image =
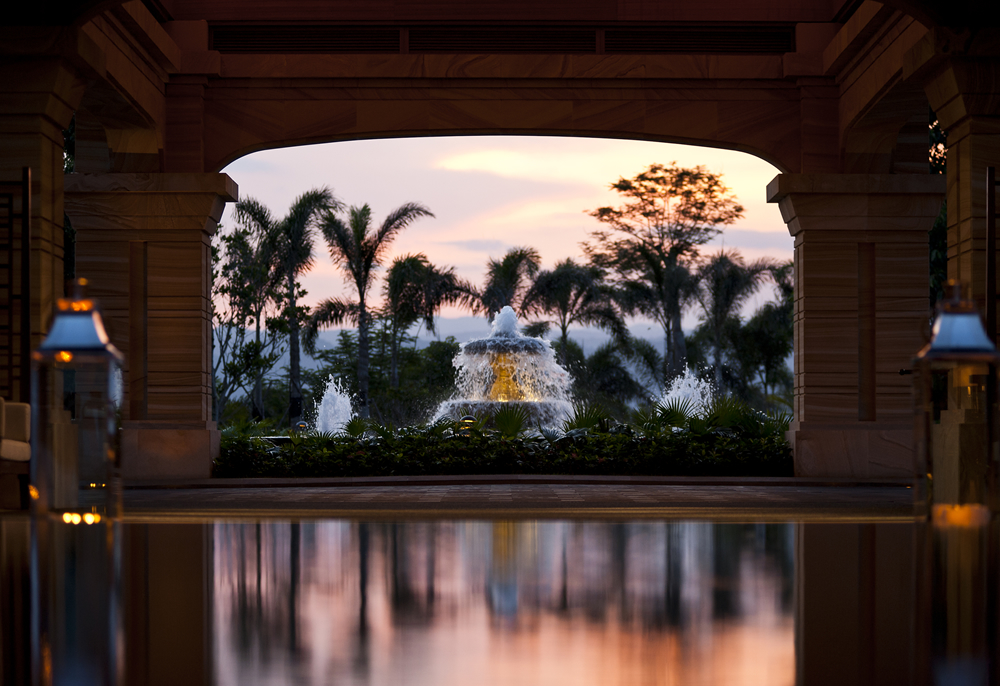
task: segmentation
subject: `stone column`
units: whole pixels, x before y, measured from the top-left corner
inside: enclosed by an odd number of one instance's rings
[[[981,312],[985,312],[986,216],[986,167],[991,166],[1000,168],[1000,56],[991,59],[954,57],[945,61],[926,82],[926,93],[942,127],[947,133],[948,277],[961,282],[969,295],[976,300]]]
[[[75,174],[66,176],[66,208],[77,231],[77,275],[91,280],[90,293],[100,301],[112,340],[127,357],[124,377],[122,466],[125,478],[207,478],[218,449],[218,430],[212,418],[211,240],[226,203],[237,199],[237,185],[225,174]]]
[[[0,179],[9,182],[21,181],[23,166],[31,167],[32,214],[30,318],[31,322],[31,348],[37,347],[46,334],[55,299],[64,295],[63,256],[63,129],[68,126],[74,110],[83,96],[85,85],[78,66],[66,57],[45,53],[53,43],[63,42],[67,52],[87,51],[86,41],[75,31],[67,29],[34,29],[0,28]],[[4,334],[0,347],[0,366],[5,366],[6,355],[20,356],[18,338],[20,333],[19,306],[15,308],[11,336]],[[20,379],[15,377],[11,386],[11,400],[20,396]],[[15,307],[16,303],[8,302],[5,289],[0,299],[0,308]],[[17,268],[11,274],[15,287],[21,276]],[[19,201],[13,210],[20,212]]]
[[[794,417],[789,435],[794,449],[795,475],[841,477],[907,477],[913,474],[913,427],[912,376],[900,375],[929,336],[928,277],[928,231],[937,215],[944,191],[944,179],[932,175],[818,174],[781,174],[767,186],[768,202],[777,202],[794,241],[795,297],[795,362]]]

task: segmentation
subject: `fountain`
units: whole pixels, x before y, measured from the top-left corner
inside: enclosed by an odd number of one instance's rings
[[[556,362],[553,350],[547,341],[521,335],[517,329],[517,318],[512,308],[506,305],[495,317],[490,337],[465,342],[453,363],[458,370],[457,397],[444,402],[438,409],[437,417],[458,417],[469,412],[476,414],[492,414],[505,405],[515,404],[527,410],[531,422],[546,426],[557,424],[569,416],[572,408],[569,391],[571,380],[569,374]]]
[[[352,418],[354,414],[350,396],[342,386],[339,379],[330,375],[320,406],[318,406],[315,426],[320,433],[338,433],[343,431],[345,426]]]
[[[700,414],[705,412],[711,404],[715,394],[713,384],[699,379],[694,370],[687,366],[683,375],[675,377],[671,382],[660,400],[660,404],[666,405],[675,400],[686,401],[690,403],[695,414]]]

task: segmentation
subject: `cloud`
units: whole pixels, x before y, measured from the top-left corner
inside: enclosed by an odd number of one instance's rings
[[[443,241],[438,244],[451,246],[470,251],[483,252],[502,254],[512,246],[504,241],[487,239],[472,239],[461,241]]]
[[[241,197],[253,196],[269,207],[276,216],[283,216],[296,196],[311,188],[328,185],[340,199],[350,204],[370,203],[376,222],[403,202],[416,201],[427,205],[436,216],[418,221],[395,240],[385,260],[388,265],[398,255],[421,252],[438,266],[454,266],[461,277],[481,284],[487,258],[498,257],[511,246],[532,246],[540,251],[546,269],[565,257],[581,258],[579,245],[598,224],[584,211],[620,201],[608,185],[620,176],[633,176],[653,162],[675,162],[684,167],[703,165],[714,172],[721,172],[746,209],[745,216],[705,250],[722,245],[739,249],[748,260],[763,256],[790,259],[793,245],[776,206],[765,203],[765,187],[778,170],[752,155],[723,150],[638,141],[559,137],[474,136],[353,141],[261,151],[235,161],[224,170],[239,184]],[[316,267],[302,279],[309,293],[304,304],[311,305],[329,296],[352,294],[343,274],[331,265],[325,245],[316,242]],[[373,286],[374,303],[380,298],[381,282]],[[222,221],[231,227],[231,205]]]

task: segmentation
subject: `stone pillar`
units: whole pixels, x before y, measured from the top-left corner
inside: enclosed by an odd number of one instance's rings
[[[913,403],[911,395],[912,376],[900,375],[928,338],[928,231],[939,211],[945,183],[941,176],[853,174],[827,175],[780,174],[767,186],[768,202],[777,202],[794,241],[795,297],[795,362],[794,417],[789,435],[794,449],[795,475],[841,477],[906,477],[913,474]]]
[[[946,60],[926,83],[926,92],[942,127],[947,133],[948,276],[961,282],[969,295],[976,300],[981,312],[985,312],[985,303],[986,167],[991,166],[1000,168],[1000,56],[989,59],[956,58]]]
[[[238,186],[225,174],[135,174],[75,174],[66,176],[66,208],[77,231],[77,275],[90,280],[92,295],[100,301],[112,340],[125,353],[122,465],[125,478],[207,478],[218,449],[218,430],[212,418],[211,239],[227,202],[237,200]]]
[[[68,60],[58,56],[21,56],[4,58],[6,50],[16,51],[23,46],[18,43],[35,34],[41,43],[61,37],[67,41],[79,35],[68,30],[26,29],[13,36],[13,29],[1,29],[0,34],[0,180],[14,182],[21,180],[23,166],[30,167],[32,176],[31,259],[31,291],[30,296],[31,348],[37,347],[46,334],[55,299],[64,295],[63,258],[63,129],[68,126],[75,108],[84,94],[85,84],[78,71]],[[0,358],[12,354],[18,356],[17,342],[20,331],[19,317],[16,311],[13,318],[14,330],[0,345]],[[12,388],[12,399],[18,399],[21,379],[15,378]],[[12,275],[15,284],[20,280],[20,272],[16,269]],[[13,307],[3,295],[0,307]],[[13,341],[15,350],[11,350],[8,341]]]

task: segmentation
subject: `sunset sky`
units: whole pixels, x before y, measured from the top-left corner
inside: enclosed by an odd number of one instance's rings
[[[541,253],[544,268],[551,268],[563,258],[582,258],[580,244],[599,223],[585,212],[603,205],[618,204],[618,195],[607,187],[621,176],[632,177],[652,163],[677,163],[688,168],[699,164],[722,175],[745,209],[745,216],[704,249],[707,254],[722,246],[739,249],[748,260],[766,256],[788,261],[792,256],[792,241],[776,207],[765,202],[765,186],[778,172],[774,166],[749,154],[708,148],[637,141],[577,138],[484,136],[353,141],[263,151],[243,157],[224,169],[239,185],[241,198],[254,197],[267,205],[276,216],[283,216],[296,195],[315,187],[329,185],[337,198],[349,205],[370,204],[377,223],[392,209],[407,201],[423,202],[436,216],[413,223],[392,245],[391,256],[422,252],[437,266],[454,266],[460,276],[482,284],[487,258],[501,256],[509,247],[533,246]],[[349,293],[342,274],[332,265],[324,244],[319,243],[315,268],[303,279],[309,306],[329,296]],[[467,315],[465,311],[450,309],[442,313],[446,318]],[[232,226],[231,205],[223,217],[223,226]],[[685,327],[697,323],[692,313],[685,322]]]

